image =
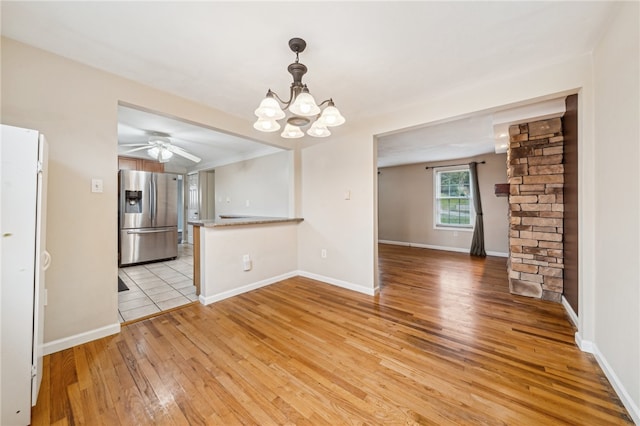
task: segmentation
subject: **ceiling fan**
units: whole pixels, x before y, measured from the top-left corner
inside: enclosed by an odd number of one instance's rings
[[[170,135],[164,133],[152,132],[150,137],[147,143],[127,144],[119,145],[123,147],[133,147],[133,149],[123,152],[126,154],[138,151],[147,150],[147,154],[161,163],[167,163],[174,153],[193,162],[198,163],[202,160],[200,158],[171,143]]]

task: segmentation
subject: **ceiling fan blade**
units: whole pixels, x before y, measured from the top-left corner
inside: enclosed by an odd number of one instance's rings
[[[119,144],[120,147],[150,147],[150,144],[148,143],[136,143],[132,144]]]
[[[136,148],[123,152],[126,153],[132,153],[137,151],[146,150],[150,148],[152,148],[148,145],[141,146],[139,145],[134,145],[140,147]]]
[[[200,158],[194,155],[187,152],[181,148],[178,147],[174,145],[170,145],[166,148],[170,151],[174,153],[190,160],[198,164],[201,160]]]

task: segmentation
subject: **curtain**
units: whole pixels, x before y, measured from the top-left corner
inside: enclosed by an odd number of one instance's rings
[[[471,255],[485,257],[486,255],[484,244],[483,216],[477,171],[477,163],[474,162],[469,163],[469,167],[473,189],[473,201],[476,214],[476,219],[470,252]]]

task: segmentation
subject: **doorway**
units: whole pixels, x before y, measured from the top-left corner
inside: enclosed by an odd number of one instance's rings
[[[577,322],[578,303],[578,172],[577,94],[492,112],[494,142],[497,151],[500,135],[496,130],[497,123],[505,126],[503,138],[509,136],[509,127],[528,126],[538,127],[532,141],[528,141],[529,130],[511,141],[525,141],[525,151],[549,138],[551,131],[543,127],[547,121],[561,122],[564,133],[564,146],[561,133],[549,143],[557,145],[555,154],[562,154],[563,145],[566,151],[561,159],[562,165],[555,165],[542,158],[543,154],[531,152],[533,159],[531,173],[545,175],[526,179],[533,184],[535,179],[551,181],[547,175],[560,173],[558,183],[551,184],[553,191],[542,188],[540,209],[533,209],[533,204],[525,196],[538,199],[537,189],[531,184],[525,189],[511,185],[511,190],[522,190],[528,193],[519,194],[529,210],[518,216],[540,215],[540,221],[528,220],[517,229],[510,227],[503,235],[511,235],[522,231],[543,239],[555,232],[553,242],[545,242],[546,246],[533,248],[527,247],[527,252],[517,252],[515,256],[535,256],[536,264],[523,271],[528,276],[538,273],[552,277],[547,288],[538,283],[536,289],[552,293],[555,301],[562,302],[574,321]],[[446,126],[453,123],[463,134],[468,117],[431,125],[435,143],[429,147],[429,130],[421,134],[422,129],[413,129],[397,134],[378,136],[378,241],[420,247],[454,251],[464,251],[454,242],[461,232],[453,233],[443,243],[435,239],[444,232],[437,231],[428,216],[434,212],[422,199],[434,197],[425,195],[431,185],[418,185],[428,179],[423,170],[426,164],[440,166],[437,155],[444,144],[451,151],[453,146],[462,144],[452,135],[446,140]],[[408,155],[414,162],[424,160],[417,164],[387,165],[383,163],[402,153]],[[488,213],[484,208],[485,200],[494,198],[493,193],[488,197],[482,196],[486,235],[485,243],[495,231],[487,230],[487,220],[498,216]],[[549,199],[557,195],[558,203],[565,204],[553,207],[554,211],[543,212],[541,207],[551,207]],[[502,163],[501,167],[524,168],[528,166],[518,157],[518,163]],[[421,158],[421,152],[429,152],[432,158]],[[564,275],[551,275],[564,268]],[[512,244],[507,242],[505,250],[508,254]],[[490,182],[492,186],[508,180]],[[472,139],[482,139],[479,132]],[[563,200],[562,178],[565,183]],[[489,114],[480,111],[478,117]],[[487,246],[487,254],[491,254],[491,248]],[[481,120],[476,120],[477,124],[483,124]],[[548,220],[552,217],[562,219]]]
[[[180,174],[178,210],[177,240],[178,254],[177,259],[148,264],[142,264],[117,271],[125,286],[131,284],[130,289],[119,293],[120,321],[129,321],[197,300],[193,283],[193,228],[187,224],[190,219],[215,219],[215,168],[283,151],[280,147],[270,146],[224,132],[189,120],[168,115],[139,106],[118,102],[118,156],[131,157],[129,163],[138,170],[138,165],[143,163],[145,167],[153,167],[155,172]]]
[[[127,213],[127,196],[142,209],[143,204],[152,204],[152,200],[156,200],[155,209],[163,209],[158,205],[163,201],[164,207],[175,209],[172,214],[166,213],[166,220],[173,216],[174,230],[171,235],[178,237],[169,241],[164,241],[163,245],[171,249],[172,253],[160,257],[174,257],[151,262],[145,259],[133,260],[133,264],[121,266],[118,270],[118,306],[119,322],[123,322],[136,320],[197,301],[196,290],[193,281],[193,249],[191,245],[182,243],[182,232],[184,225],[184,175],[172,173],[163,173],[164,168],[162,164],[155,164],[153,172],[142,170],[123,170],[119,173],[121,186],[119,192],[119,223]],[[146,193],[162,186],[158,181],[173,181],[172,190],[167,189],[167,194],[172,193],[175,200]],[[140,184],[139,191],[124,190],[126,185],[132,185],[141,180],[150,184]],[[121,234],[125,232],[149,232],[155,228],[146,228],[138,230],[121,230]],[[137,251],[138,247],[132,247]]]

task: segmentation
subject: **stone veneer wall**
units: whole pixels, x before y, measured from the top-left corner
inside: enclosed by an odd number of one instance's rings
[[[562,122],[559,117],[525,124],[514,125],[509,128],[510,142],[507,159],[508,169],[508,181],[510,185],[509,208],[510,229],[508,266],[510,291],[515,294],[545,299],[560,302],[563,290],[563,188],[564,178]]]

